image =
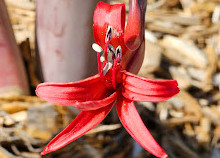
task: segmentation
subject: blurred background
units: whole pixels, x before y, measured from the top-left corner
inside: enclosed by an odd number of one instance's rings
[[[97,73],[96,53],[90,48],[93,42],[92,25],[93,13],[98,0],[70,0],[66,1],[58,0],[49,1],[41,0],[0,0],[0,7],[0,158],[41,158],[40,153],[47,143],[76,117],[79,110],[51,104],[40,99],[35,95],[35,89],[38,84],[45,81],[54,81],[58,82],[75,81],[88,77]],[[147,103],[137,102],[136,106],[145,124],[159,144],[165,149],[170,158],[220,158],[220,94],[219,90],[220,76],[220,0],[148,0],[145,24],[146,46],[144,63],[138,75],[152,78],[173,79],[177,80],[181,91],[177,96],[167,101],[156,103]],[[82,137],[56,152],[41,157],[48,158],[152,158],[154,157],[135,142],[121,125],[114,109],[101,124]],[[128,12],[128,0],[109,0],[108,3],[125,3]]]

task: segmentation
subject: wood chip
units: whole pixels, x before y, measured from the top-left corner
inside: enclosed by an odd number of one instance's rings
[[[151,41],[147,41],[145,44],[145,53],[146,51],[143,63],[141,69],[139,73],[139,75],[143,76],[158,69],[160,65],[161,60],[162,50],[158,44],[150,42]]]
[[[157,10],[153,11],[147,11],[146,16],[146,20],[145,20],[148,24],[148,22],[152,22],[157,20],[162,21],[171,22],[176,24],[185,25],[199,25],[201,22],[200,17],[196,15],[194,16],[187,16],[175,14],[160,11],[156,11]]]
[[[177,96],[182,102],[184,105],[184,111],[188,114],[192,114],[199,117],[201,116],[201,109],[200,105],[197,100],[193,97],[187,92],[182,90]]]
[[[205,56],[204,52],[202,52],[197,46],[192,43],[188,43],[190,42],[185,41],[173,36],[168,35],[164,37],[162,41],[162,45],[167,49],[171,49],[179,53],[186,58],[191,61],[191,65],[192,64],[196,67],[201,68],[205,68],[207,65],[207,60]]]

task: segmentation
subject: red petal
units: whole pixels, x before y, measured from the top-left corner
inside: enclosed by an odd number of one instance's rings
[[[133,102],[127,99],[122,96],[120,96],[117,102],[117,110],[119,118],[121,122],[130,135],[144,148],[154,155],[161,158],[165,158],[167,156],[166,152],[162,149],[154,139],[148,130],[145,126],[140,116],[137,111]]]
[[[86,111],[89,110],[96,110],[96,109],[104,107],[115,101],[117,97],[117,92],[114,92],[114,93],[110,95],[111,96],[105,98],[101,100],[92,101],[80,102],[76,102],[75,106],[80,110]]]
[[[109,25],[112,26],[113,30],[112,37],[110,43],[114,48],[118,47],[118,45],[121,45],[122,49],[125,50],[124,45],[124,37],[125,17],[125,5],[123,4],[118,4],[110,5],[100,1],[97,5],[97,6],[94,13],[93,26],[93,31],[95,40],[97,44],[99,44],[104,50],[105,44],[105,38],[107,30]]]
[[[131,50],[136,50],[141,44],[143,40],[144,34],[144,26],[145,18],[146,4],[146,0],[130,0],[129,3],[129,15],[127,25],[126,27],[124,40],[127,47]]]
[[[75,82],[63,83],[45,83],[39,84],[36,90],[36,94],[41,98],[50,102],[57,104],[71,106],[75,106],[82,110],[92,110],[100,108],[107,105],[112,102],[113,102],[116,97],[115,93],[112,94],[113,91],[108,89],[107,88],[101,79],[99,75],[96,75],[89,78],[79,81]]]
[[[123,96],[131,100],[147,102],[155,102],[167,100],[175,95],[179,92],[177,81],[173,80],[162,80],[150,79],[142,77],[137,76],[131,73],[124,71],[123,72],[123,85],[122,92]]]
[[[144,41],[145,37],[144,38],[145,32],[144,33],[145,27],[145,16],[147,1],[145,0],[129,0],[129,15],[126,28],[124,37],[124,41],[126,46],[130,51],[131,52],[127,51],[124,56],[122,60],[122,65],[124,65],[124,69],[132,73],[137,74],[140,69],[143,62],[145,50],[145,45]]]
[[[75,140],[80,137],[93,128],[101,122],[107,115],[110,111],[114,103],[112,103],[110,104],[104,108],[101,108],[97,110],[89,111],[84,111],[79,114],[66,128],[48,143],[48,144],[41,154],[44,155],[51,152],[55,151],[61,148]]]

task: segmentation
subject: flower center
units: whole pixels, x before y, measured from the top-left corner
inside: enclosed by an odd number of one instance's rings
[[[116,89],[116,74],[118,63],[120,63],[120,62],[122,55],[122,49],[120,45],[115,49],[110,43],[111,37],[112,39],[112,34],[113,30],[111,26],[108,26],[108,27],[105,38],[105,44],[104,51],[98,44],[94,43],[92,46],[92,47],[97,53],[98,67],[99,73],[102,78],[104,78],[110,69],[112,70],[111,81],[112,82],[111,84],[114,89]]]

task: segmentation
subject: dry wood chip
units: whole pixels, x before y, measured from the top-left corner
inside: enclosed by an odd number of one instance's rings
[[[173,35],[178,35],[183,33],[184,29],[180,26],[169,22],[163,21],[155,21],[155,22],[147,24],[146,27],[152,31],[160,32],[165,33],[167,33]]]
[[[195,67],[202,68],[206,68],[207,64],[207,58],[205,56],[204,52],[199,49],[196,45],[187,41],[182,40],[176,37],[168,35],[165,35],[161,43],[163,47],[167,49],[171,49],[175,51],[177,55],[177,53],[179,53],[186,58],[191,61],[191,62]]]
[[[213,12],[212,17],[212,23],[216,24],[220,22],[220,5],[218,6],[216,6]]]
[[[159,69],[160,64],[161,60],[162,50],[160,46],[155,43],[149,42],[151,41],[146,41],[145,46],[145,55],[143,63],[141,69],[139,73],[139,75],[144,76],[148,73],[152,72]]]
[[[214,125],[219,126],[220,124],[220,118],[215,112],[215,111],[208,107],[204,107],[203,109],[202,107],[202,112],[209,120],[210,118],[210,120]]]
[[[13,96],[25,95],[23,91],[24,90],[19,89],[21,88],[16,86],[10,86],[12,87],[1,88],[0,91],[0,97],[7,97],[10,96],[8,97]]]
[[[158,41],[156,35],[154,33],[147,29],[145,29],[145,40],[148,41],[152,42],[153,43],[157,43]]]
[[[193,62],[192,64],[191,61],[187,58],[185,58],[185,56],[183,54],[177,53],[177,51],[173,49],[167,48],[162,52],[170,61],[170,62],[175,63],[179,63],[183,66],[193,66]]]
[[[193,34],[193,31],[190,35],[189,33],[189,37],[187,38],[194,40],[200,39],[204,37],[205,36],[209,36],[215,34],[219,32],[220,24],[220,23],[215,25],[214,25],[210,27],[206,27],[206,28],[199,32],[194,32]]]
[[[210,133],[211,128],[211,124],[210,120],[206,117],[202,117],[204,118],[201,118],[200,123],[200,125],[195,127],[196,139],[197,139],[199,143],[209,143],[211,138]]]
[[[198,143],[206,143],[210,142],[210,134],[204,131],[200,126],[196,126],[195,130],[196,134],[196,138],[198,141]]]
[[[181,110],[183,109],[184,105],[179,98],[175,96],[175,97],[172,98],[167,101],[171,102],[174,108],[174,109]]]
[[[156,110],[155,105],[151,102],[138,102],[138,104],[140,104],[144,107],[151,111],[155,111]]]
[[[209,119],[205,117],[203,117],[202,119],[201,117],[200,124],[200,125],[204,132],[208,133],[209,131],[210,133],[211,127],[211,123]]]
[[[57,131],[57,115],[58,115],[54,108],[51,104],[47,104],[47,103],[37,107],[29,107],[27,113],[27,126],[26,130],[29,136],[43,140],[47,140],[50,139],[53,133],[53,132]]]
[[[17,122],[23,122],[27,120],[27,111],[22,111],[18,112],[11,114],[11,117]]]
[[[11,0],[6,0],[6,4],[9,5],[11,5],[15,7],[20,8],[27,10],[35,10],[35,4],[32,2],[21,0],[15,0],[17,1]]]
[[[216,126],[214,130],[214,136],[212,140],[212,144],[213,146],[217,146],[218,142],[220,139],[220,126]]]
[[[159,102],[157,105],[157,109],[156,110],[159,116],[160,120],[164,121],[168,119],[169,112],[169,108],[170,110],[172,106],[170,102],[166,101],[162,102]]]
[[[177,67],[171,66],[170,65],[169,70],[171,74],[173,79],[177,80],[178,84],[178,87],[181,89],[186,89],[192,86],[191,79],[189,75],[187,73],[186,69],[183,67]]]
[[[197,15],[192,16],[190,15],[191,16],[183,15],[179,15],[175,13],[171,14],[173,13],[167,13],[164,11],[159,10],[156,10],[152,11],[147,11],[146,16],[145,22],[153,22],[157,20],[169,22],[181,25],[199,25],[201,22],[201,20],[199,16]]]
[[[163,122],[168,126],[172,128],[176,126],[185,124],[186,123],[198,123],[199,121],[199,117],[195,116],[194,116],[189,115],[185,116],[177,118],[171,118]]]
[[[188,67],[187,70],[188,74],[192,77],[191,78],[195,79],[199,81],[205,82],[205,78],[206,80],[205,76],[206,77],[205,75],[205,71],[202,69],[200,69],[192,67]]]
[[[180,137],[176,132],[175,135],[170,135],[164,138],[165,143],[164,141],[164,143],[169,144],[169,146],[173,148],[174,152],[181,153],[178,157],[181,158],[199,158],[200,156],[194,151],[184,143],[184,141],[180,139]]]
[[[186,123],[185,122],[184,127],[183,133],[189,136],[194,136],[195,134],[195,132],[191,124],[192,123]]]
[[[0,157],[3,158],[21,158],[23,157],[13,155],[13,154],[8,151],[2,147],[0,145]]]
[[[192,7],[195,2],[196,1],[190,0],[180,0],[180,2],[186,12],[187,9],[187,11]]]
[[[220,73],[217,73],[213,75],[212,78],[212,84],[215,86],[220,86]]]
[[[6,112],[12,114],[10,113],[15,113],[20,111],[27,110],[31,105],[25,102],[7,102],[9,103],[1,104],[0,105],[0,110],[2,110]]]
[[[183,90],[181,90],[179,94],[176,96],[183,102],[184,106],[184,112],[187,114],[192,114],[198,117],[202,116],[201,115],[201,109],[200,105],[196,99],[187,92]]]
[[[192,11],[192,13],[199,12],[205,12],[209,13],[213,12],[214,8],[215,10],[216,4],[216,3],[212,1],[206,0],[202,1],[197,1],[197,3],[194,3],[194,4],[191,9]]]
[[[206,50],[205,48],[206,55],[207,53],[208,62],[208,66],[207,66],[205,79],[207,84],[212,84],[212,78],[215,73],[217,69],[218,59],[217,53],[215,51],[214,47],[211,45],[207,45]]]
[[[29,158],[41,158],[40,154],[38,153],[22,152],[21,155],[22,157]]]

